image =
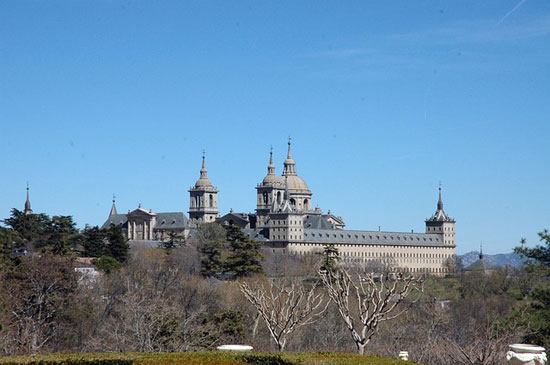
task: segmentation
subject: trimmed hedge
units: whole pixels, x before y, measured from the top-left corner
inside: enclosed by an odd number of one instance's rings
[[[296,364],[303,365],[333,364],[338,365],[366,364],[379,365],[402,365],[407,363],[397,359],[347,353],[322,352],[316,353],[295,353],[291,352],[277,353],[252,352],[248,353],[228,352],[219,352],[213,351],[209,352],[159,353],[107,353],[85,354],[51,354],[24,356],[13,356],[0,358],[0,364],[62,365],[114,365],[147,364],[184,364],[197,365],[201,364],[212,365],[245,365],[249,364],[274,365],[292,365]]]

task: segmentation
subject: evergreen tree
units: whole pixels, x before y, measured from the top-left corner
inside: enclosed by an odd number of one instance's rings
[[[87,225],[81,233],[80,241],[84,249],[83,255],[87,257],[100,257],[107,254],[106,230],[102,230],[97,226],[91,227]]]
[[[105,255],[98,258],[93,259],[92,262],[99,270],[107,274],[109,274],[114,271],[117,270],[122,267],[122,264],[114,258],[110,256]]]
[[[31,243],[37,248],[45,246],[47,242],[47,232],[51,230],[51,219],[45,214],[26,214],[22,211],[14,208],[11,211],[11,216],[3,221],[5,225],[12,229],[20,235],[24,241]]]
[[[54,254],[61,255],[66,254],[68,250],[76,241],[78,239],[76,225],[71,216],[54,216],[51,221],[51,223],[48,231],[49,235],[47,246]]]
[[[249,276],[253,274],[264,273],[261,263],[263,256],[260,251],[261,247],[261,244],[247,237],[239,227],[233,225],[226,228],[227,232],[226,238],[229,244],[230,253],[225,261],[224,268],[226,273],[231,274],[235,278]]]
[[[515,253],[519,254],[526,259],[526,270],[538,274],[542,279],[529,295],[533,301],[529,306],[527,313],[525,313],[527,332],[523,339],[529,343],[533,343],[545,346],[550,346],[550,234],[548,230],[544,230],[538,234],[543,245],[538,245],[533,248],[524,247],[525,240],[521,239],[522,246],[514,249]]]
[[[325,246],[322,254],[323,258],[322,265],[320,268],[321,270],[326,271],[330,273],[334,273],[337,269],[339,258],[339,252],[335,245],[331,243]]]
[[[106,236],[109,243],[106,251],[106,255],[114,258],[121,263],[125,263],[128,257],[129,253],[129,246],[127,241],[123,234],[121,226],[111,225],[106,232]]]
[[[166,241],[161,241],[159,244],[159,248],[161,248],[165,249],[168,253],[173,249],[179,247],[181,247],[184,242],[185,241],[183,237],[178,236],[178,234],[174,232],[170,232],[169,235],[169,239]]]
[[[224,246],[224,240],[214,239],[216,240],[211,240],[199,246],[198,250],[200,255],[201,271],[201,275],[206,276],[215,276],[223,271],[223,263],[222,258]]]
[[[201,275],[208,277],[209,276],[215,276],[223,272],[224,265],[223,264],[224,248],[226,245],[226,232],[218,223],[207,223],[199,225],[194,237],[197,241],[197,247],[200,257],[201,270]]]

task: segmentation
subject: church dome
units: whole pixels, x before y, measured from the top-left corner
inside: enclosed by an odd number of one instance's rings
[[[273,154],[271,149],[270,154],[270,158],[268,168],[268,173],[265,177],[262,182],[263,185],[274,185],[282,183],[282,179],[278,177],[275,173],[275,167],[273,161]]]
[[[310,191],[307,185],[303,179],[296,175],[287,175],[287,185],[289,190],[306,190]]]
[[[204,151],[203,153],[202,162],[202,166],[200,172],[200,178],[196,181],[195,186],[195,188],[199,188],[212,187],[212,184],[207,175],[207,170],[205,164],[205,160]]]
[[[207,187],[211,187],[212,185],[211,181],[207,178],[202,178],[202,177],[198,179],[195,184],[195,188]]]
[[[279,184],[283,183],[282,179],[276,175],[272,174],[267,174],[269,175],[266,175],[262,182],[264,185],[269,184]]]

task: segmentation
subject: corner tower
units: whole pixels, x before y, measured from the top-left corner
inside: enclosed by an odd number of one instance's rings
[[[437,209],[435,213],[429,218],[425,221],[426,225],[426,233],[439,234],[444,244],[451,246],[456,246],[455,231],[455,225],[456,221],[448,216],[444,211],[443,207],[442,194],[442,190],[440,185],[439,190],[439,197],[437,205]]]
[[[256,186],[257,194],[257,209],[256,207],[257,221],[256,226],[259,228],[266,227],[268,223],[268,214],[276,209],[282,202],[282,197],[284,190],[282,182],[282,179],[275,174],[275,166],[273,162],[273,153],[271,148],[269,163],[267,168],[268,172],[263,181]]]
[[[273,211],[269,215],[269,219],[268,223],[269,227],[269,238],[270,244],[274,247],[284,248],[288,243],[299,242],[303,241],[304,235],[304,216],[302,212],[293,207],[289,200],[288,177],[285,177],[285,185],[283,200],[281,204]]]
[[[200,177],[196,182],[194,186],[189,189],[190,196],[189,217],[192,223],[199,224],[201,223],[214,222],[218,215],[218,206],[217,195],[218,191],[216,187],[212,185],[211,181],[207,178],[207,170],[205,166],[205,155],[203,151],[202,164],[200,172]]]

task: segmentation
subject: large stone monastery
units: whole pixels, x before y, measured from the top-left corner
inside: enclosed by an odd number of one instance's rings
[[[306,255],[321,251],[327,244],[333,244],[337,247],[344,262],[357,267],[380,263],[411,272],[426,272],[441,276],[448,271],[448,261],[456,256],[455,221],[444,212],[440,186],[436,212],[426,220],[426,233],[345,230],[343,219],[328,212],[324,214],[318,207],[312,208],[312,193],[305,181],[297,174],[289,140],[287,157],[284,162],[284,169],[281,176],[276,175],[271,151],[266,177],[256,187],[256,213],[236,213],[232,211],[220,217],[218,209],[218,190],[208,178],[203,154],[200,177],[190,189],[189,219],[183,212],[156,213],[139,207],[125,214],[118,214],[114,200],[109,216],[103,226],[120,225],[131,243],[155,244],[174,235],[187,236],[199,224],[213,222],[221,224],[238,226],[250,237],[263,243],[267,249],[293,255]]]

